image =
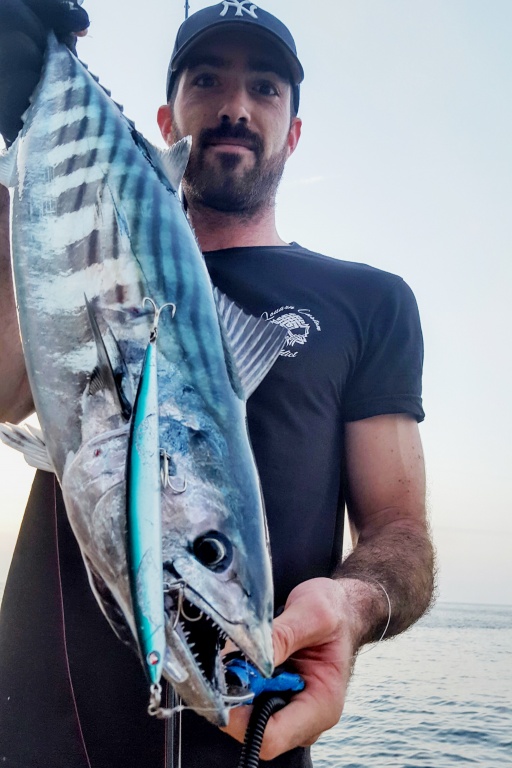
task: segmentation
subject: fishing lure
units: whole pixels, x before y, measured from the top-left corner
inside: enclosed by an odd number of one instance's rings
[[[147,677],[151,687],[151,705],[159,706],[161,690],[160,683],[166,646],[162,557],[161,495],[162,486],[159,438],[157,348],[158,326],[160,315],[164,308],[171,307],[173,318],[177,307],[173,304],[166,304],[158,309],[152,299],[146,297],[143,304],[152,303],[155,313],[154,324],[146,351],[134,406],[127,461],[127,532],[130,584],[135,617],[137,637]]]

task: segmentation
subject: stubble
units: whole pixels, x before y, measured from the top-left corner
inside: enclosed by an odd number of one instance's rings
[[[288,154],[286,142],[281,150],[269,158],[264,158],[264,148],[262,139],[242,124],[234,126],[227,122],[214,129],[203,129],[192,149],[183,184],[186,197],[190,205],[201,206],[221,212],[229,213],[244,218],[250,218],[259,213],[274,206],[277,190],[282,177]],[[244,170],[240,169],[243,159],[241,155],[231,152],[217,152],[215,164],[208,158],[208,148],[214,140],[223,138],[241,139],[254,154],[254,165]],[[176,125],[173,132],[173,141],[180,140],[184,136]]]

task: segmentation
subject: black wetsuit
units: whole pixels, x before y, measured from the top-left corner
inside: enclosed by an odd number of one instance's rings
[[[214,284],[254,315],[263,315],[289,329],[287,344],[278,361],[248,402],[249,427],[265,498],[273,560],[276,611],[296,584],[313,577],[330,575],[341,554],[344,501],[343,448],[345,423],[381,414],[408,413],[421,422],[423,415],[421,400],[422,339],[415,298],[401,278],[364,265],[340,261],[316,254],[294,245],[288,247],[244,248],[208,253],[205,258]],[[113,634],[91,594],[77,546],[66,518],[57,484],[51,474],[37,474],[13,559],[0,616],[0,767],[15,768],[164,768],[169,764],[170,725],[147,716],[147,686],[140,662]],[[182,768],[236,768],[241,746],[196,715],[184,713],[182,729]],[[272,768],[305,768],[312,765],[308,750],[297,749],[267,764]]]

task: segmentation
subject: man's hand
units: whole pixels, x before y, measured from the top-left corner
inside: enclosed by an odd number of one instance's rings
[[[288,705],[272,716],[266,729],[261,752],[262,760],[270,760],[293,748],[310,746],[327,730],[337,724],[341,716],[354,658],[363,630],[357,613],[353,610],[349,596],[352,581],[317,578],[300,584],[290,594],[283,613],[274,622],[273,638],[276,665],[286,664],[289,669],[300,674],[305,681],[305,689],[293,697]],[[243,741],[252,708],[244,706],[231,711],[229,726],[224,730],[239,741]],[[371,593],[380,589],[361,583],[360,588]]]
[[[48,29],[53,29],[60,40],[73,49],[76,38],[89,24],[87,13],[75,2],[56,0],[0,0],[0,131],[7,145],[11,144],[15,139],[22,126],[21,117],[29,105],[29,99],[40,78]]]

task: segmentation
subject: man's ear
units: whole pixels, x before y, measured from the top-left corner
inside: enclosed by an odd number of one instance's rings
[[[293,117],[288,136],[287,145],[288,143],[288,157],[292,155],[296,148],[300,138],[301,134],[302,124],[302,120],[297,117]]]
[[[171,134],[172,130],[172,115],[170,106],[167,104],[161,106],[158,110],[157,117],[157,121],[163,138],[167,145],[171,145],[173,143]]]

